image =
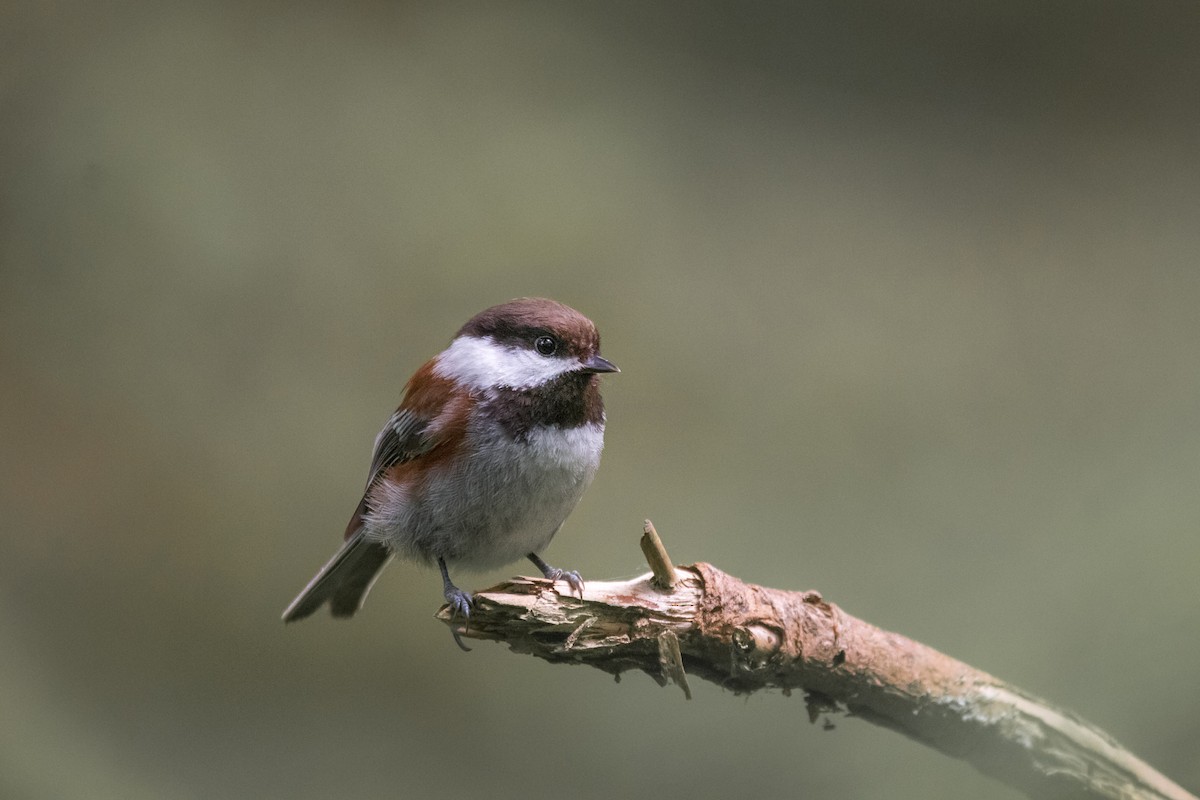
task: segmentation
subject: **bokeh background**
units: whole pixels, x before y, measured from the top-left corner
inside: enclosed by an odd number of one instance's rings
[[[600,3],[440,4],[434,2],[9,3],[0,13],[0,790],[4,798],[730,797],[1017,797],[969,768],[853,718],[810,726],[800,695],[739,696],[701,684],[692,703],[645,678],[550,666],[486,643],[463,655],[432,616],[441,601],[437,574],[408,564],[391,566],[356,619],[281,625],[279,612],[332,552],[361,489],[373,438],[409,374],[478,309],[517,295],[553,295],[595,318],[621,375],[605,380],[610,426],[604,467],[547,557],[599,580],[641,573],[640,521],[652,517],[677,561],[707,560],[749,581],[822,592],[852,613],[925,642],[1084,715],[1192,791],[1200,790],[1200,402],[1200,7],[1193,3]],[[462,579],[476,589],[527,566]]]

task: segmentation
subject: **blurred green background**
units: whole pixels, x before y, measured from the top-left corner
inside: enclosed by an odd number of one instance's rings
[[[437,574],[408,564],[390,566],[359,617],[282,626],[279,612],[332,552],[361,489],[372,440],[410,373],[478,309],[523,294],[552,295],[592,316],[622,374],[605,381],[610,431],[600,476],[546,556],[595,580],[643,572],[637,541],[643,517],[654,519],[676,561],[707,560],[749,581],[824,592],[852,613],[930,644],[1084,715],[1192,791],[1200,790],[1200,540],[1200,8],[1194,3],[657,3],[523,4],[55,2],[9,4],[0,14],[0,797],[11,798],[729,797],[1017,797],[969,768],[856,719],[812,727],[799,694],[741,697],[701,684],[692,703],[645,678],[550,666],[486,643],[463,655],[432,616],[441,601]],[[529,565],[460,580],[477,589]]]

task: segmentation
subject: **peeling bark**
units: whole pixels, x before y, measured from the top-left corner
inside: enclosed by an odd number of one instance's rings
[[[582,598],[560,593],[544,579],[517,578],[475,594],[475,605],[467,628],[443,607],[438,616],[463,636],[502,641],[513,650],[557,663],[587,664],[618,676],[628,670],[642,670],[662,685],[675,682],[690,697],[688,674],[742,694],[770,688],[804,691],[811,721],[839,711],[897,731],[966,762],[1035,798],[1144,798],[1197,799],[1088,723],[994,677],[900,635],[887,632],[845,613],[818,593],[775,590],[746,583],[706,563],[674,568],[674,588],[665,589],[652,573],[624,582],[588,582]]]

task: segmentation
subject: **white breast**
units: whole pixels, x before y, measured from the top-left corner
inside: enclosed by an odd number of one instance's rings
[[[409,493],[396,490],[388,493],[386,502],[372,514],[367,526],[368,536],[385,541],[399,554],[415,560],[430,561],[443,556],[448,562],[481,569],[497,567],[544,549],[592,481],[599,464],[603,443],[603,424],[588,424],[573,428],[549,426],[531,429],[524,441],[513,439],[494,422],[482,420],[473,423],[469,438],[477,445],[474,456],[465,467],[432,475],[422,491]]]

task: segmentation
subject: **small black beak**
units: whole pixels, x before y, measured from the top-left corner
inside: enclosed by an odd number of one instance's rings
[[[620,369],[614,364],[597,354],[583,362],[583,371],[590,373],[619,373]]]

